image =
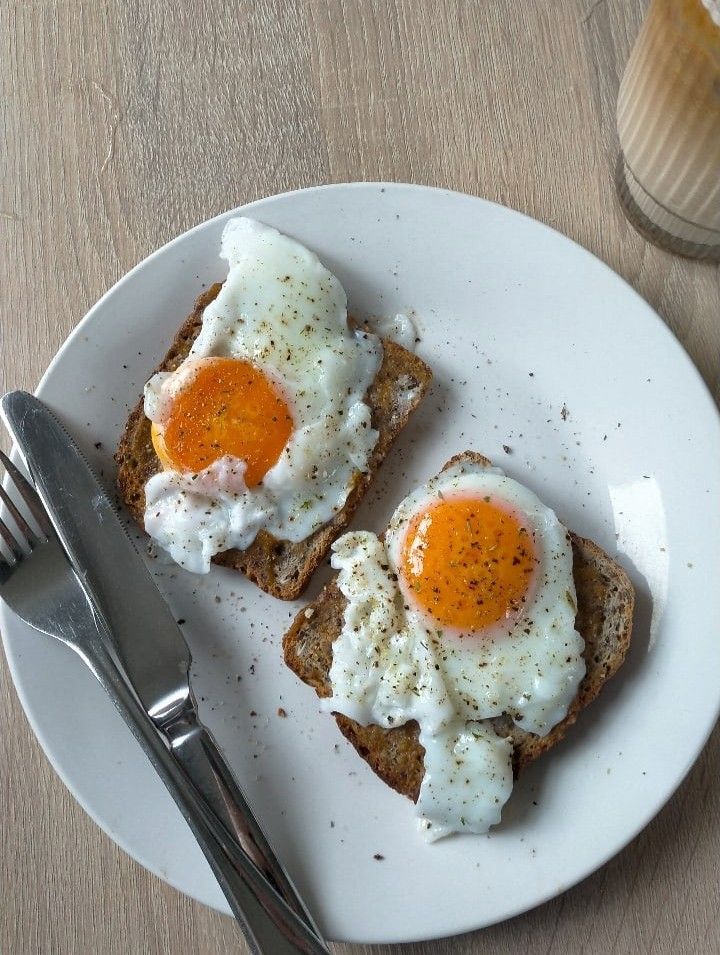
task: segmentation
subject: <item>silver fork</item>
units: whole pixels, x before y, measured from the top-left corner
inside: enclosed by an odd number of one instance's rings
[[[0,536],[8,551],[5,555],[0,548],[0,594],[13,612],[28,625],[64,643],[77,653],[102,685],[170,792],[194,834],[224,892],[251,948],[254,953],[276,955],[327,955],[328,950],[317,934],[294,912],[248,856],[235,843],[177,763],[122,674],[104,620],[99,616],[76,575],[34,488],[1,450],[0,459],[14,488],[37,526],[36,531],[0,483],[0,497],[17,529],[15,533],[0,517]]]

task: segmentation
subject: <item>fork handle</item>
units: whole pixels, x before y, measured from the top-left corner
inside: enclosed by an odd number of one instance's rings
[[[100,639],[75,647],[109,696],[146,754],[185,818],[208,861],[244,934],[253,955],[329,955],[329,951],[309,919],[306,923],[286,902],[253,860],[240,849],[218,820],[194,781],[173,756],[170,749],[125,681],[117,665]],[[190,727],[193,745],[185,750],[184,759],[190,766],[201,759],[202,751],[210,761],[210,754],[219,753],[207,730],[196,722],[201,733]],[[215,764],[219,779],[232,779],[223,761]],[[237,798],[233,783],[232,798]]]

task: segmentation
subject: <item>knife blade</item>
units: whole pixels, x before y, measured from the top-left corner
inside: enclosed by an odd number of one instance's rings
[[[137,694],[151,718],[156,719],[172,715],[185,700],[189,692],[188,676],[191,660],[189,648],[173,616],[128,535],[106,491],[91,471],[78,447],[52,413],[34,396],[17,391],[2,397],[2,412],[11,434],[24,451],[33,480],[75,570],[110,623],[117,653]],[[132,601],[132,613],[128,613],[130,596]]]
[[[107,626],[115,653],[143,708],[163,736],[190,781],[221,825],[223,847],[230,859],[250,858],[255,867],[311,932],[312,951],[327,952],[315,924],[264,835],[211,734],[199,720],[189,682],[191,654],[180,629],[122,523],[107,492],[92,471],[79,448],[49,408],[33,395],[18,390],[5,395],[0,403],[3,418],[25,460],[37,490],[80,583]]]

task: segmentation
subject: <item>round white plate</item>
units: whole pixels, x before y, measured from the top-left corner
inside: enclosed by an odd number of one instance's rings
[[[477,448],[538,493],[569,526],[618,557],[638,589],[635,633],[627,664],[560,747],[522,774],[498,828],[486,837],[462,836],[427,846],[416,831],[412,804],[382,785],[320,710],[314,693],[284,668],[280,638],[298,607],[264,595],[237,574],[217,568],[204,578],[154,563],[158,583],[183,625],[194,656],[193,679],[203,718],[216,735],[276,847],[329,938],[368,942],[413,940],[464,932],[515,915],[563,891],[604,863],[646,825],[680,783],[706,740],[720,705],[720,509],[720,432],[716,410],[688,357],[649,306],[599,260],[551,229],[508,209],[462,194],[402,185],[353,184],[311,189],[255,202],[241,210],[305,242],[344,283],[353,311],[361,316],[412,309],[421,333],[419,352],[435,369],[434,387],[386,462],[353,526],[381,529],[398,501],[460,449]],[[52,764],[80,803],[115,841],[150,870],[201,901],[226,911],[225,901],[181,817],[101,690],[70,651],[25,629],[3,607],[0,619],[11,669],[27,715]],[[37,392],[59,413],[109,480],[112,453],[128,411],[203,286],[225,277],[218,244],[227,213],[188,232],[142,262],[100,300],[62,347]]]

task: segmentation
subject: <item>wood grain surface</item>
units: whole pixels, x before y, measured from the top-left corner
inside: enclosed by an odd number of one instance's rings
[[[717,399],[720,393],[720,287],[717,267],[678,259],[647,244],[625,222],[612,189],[612,172],[616,151],[614,111],[618,80],[644,9],[642,0],[373,0],[276,0],[237,2],[5,0],[0,6],[0,243],[0,388],[33,387],[66,335],[100,295],[145,255],[187,228],[236,204],[289,189],[325,182],[384,179],[443,185],[500,201],[556,227],[603,259],[646,298],[679,337]],[[233,922],[202,907],[147,873],[113,844],[78,807],[55,776],[28,727],[3,659],[0,674],[0,951],[13,955],[106,953],[132,955],[244,952]],[[462,953],[719,953],[720,741],[717,731],[679,792],[648,828],[610,864],[565,895],[521,917],[470,936],[392,949],[407,955]],[[337,945],[338,954],[369,952],[369,947]]]

